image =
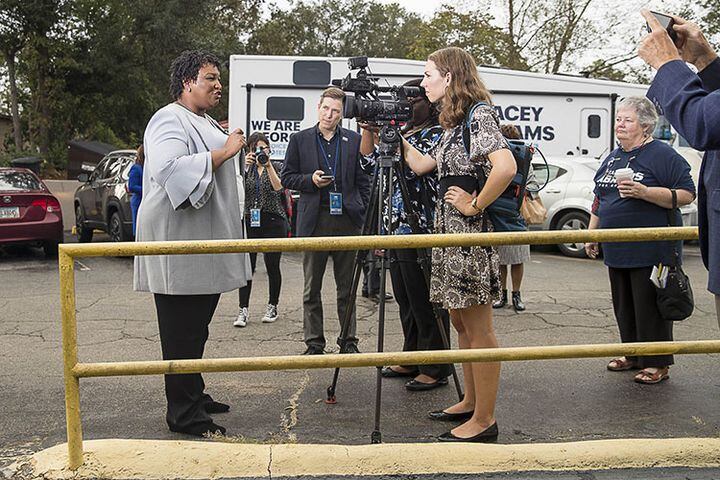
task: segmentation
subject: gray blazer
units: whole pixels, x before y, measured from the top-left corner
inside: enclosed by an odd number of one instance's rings
[[[230,159],[213,173],[210,150],[223,147],[228,135],[208,116],[199,116],[176,104],[169,104],[154,114],[146,128],[144,140],[145,158],[143,173],[143,197],[137,216],[137,241],[240,239],[244,237],[240,206],[241,196],[237,184],[238,158]],[[246,285],[251,276],[249,256],[242,254],[136,256],[134,266],[134,290],[173,295],[214,294],[233,290]]]

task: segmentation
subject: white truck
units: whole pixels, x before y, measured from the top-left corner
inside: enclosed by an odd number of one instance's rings
[[[551,75],[479,66],[478,71],[493,94],[493,101],[502,122],[519,125],[523,139],[539,146],[545,155],[562,156],[569,155],[602,158],[616,146],[612,128],[617,100],[625,96],[646,94],[647,86],[564,75]],[[230,61],[229,124],[231,128],[242,127],[247,134],[260,130],[268,136],[273,152],[272,157],[278,159],[284,158],[289,136],[294,132],[313,126],[317,120],[317,106],[320,92],[331,84],[331,80],[345,77],[349,72],[346,58],[232,55]],[[382,85],[397,85],[423,74],[424,62],[398,59],[369,58],[369,69]],[[656,130],[657,137],[669,140],[672,133],[669,125],[663,119]],[[355,121],[345,120],[344,126],[355,129]]]

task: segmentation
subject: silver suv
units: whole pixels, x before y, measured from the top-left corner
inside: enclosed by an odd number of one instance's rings
[[[88,242],[92,240],[94,229],[99,229],[108,233],[113,242],[132,241],[132,221],[130,203],[130,195],[127,185],[129,171],[136,158],[136,150],[121,150],[111,152],[102,159],[90,174],[83,173],[78,176],[78,180],[83,183],[76,191],[74,197],[74,203],[76,222],[76,234],[79,242]]]

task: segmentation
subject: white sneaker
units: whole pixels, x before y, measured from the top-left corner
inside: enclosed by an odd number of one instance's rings
[[[261,321],[264,323],[271,323],[276,321],[278,317],[277,309],[277,305],[268,304],[267,307],[266,313],[262,319]]]
[[[237,317],[233,324],[233,326],[238,327],[245,327],[247,324],[249,317],[248,308],[246,307],[241,307]]]

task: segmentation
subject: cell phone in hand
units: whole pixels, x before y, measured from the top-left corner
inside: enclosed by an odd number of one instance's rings
[[[320,179],[325,180],[333,180],[334,178],[334,176],[333,175],[325,174],[324,175],[320,175]]]
[[[675,44],[677,40],[677,33],[674,31],[673,26],[675,23],[673,17],[663,14],[651,11],[650,13],[657,19],[660,24],[667,32],[670,37]],[[646,27],[649,34],[652,31],[649,25],[646,22]]]

